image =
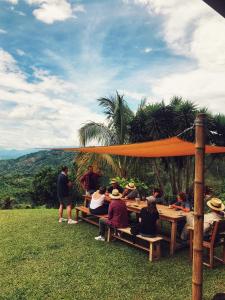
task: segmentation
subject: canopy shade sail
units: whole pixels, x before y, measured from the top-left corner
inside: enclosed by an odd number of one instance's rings
[[[59,148],[54,150],[61,150],[68,151],[94,153],[103,154],[120,155],[124,156],[141,157],[163,157],[182,156],[186,156],[195,155],[195,144],[190,142],[185,141],[177,137],[170,138],[154,141],[138,143],[130,144],[119,145],[107,146],[85,147],[77,148]],[[206,145],[205,153],[225,153],[225,147],[214,146]]]

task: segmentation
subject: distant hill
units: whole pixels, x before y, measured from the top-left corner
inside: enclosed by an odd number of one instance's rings
[[[13,175],[17,174],[24,175],[28,175],[32,176],[44,167],[49,166],[54,167],[58,167],[62,165],[70,165],[75,157],[76,153],[57,151],[51,150],[53,151],[40,151],[33,153],[27,154],[15,159],[0,160],[0,175]]]
[[[6,149],[0,148],[0,160],[13,159],[15,159],[19,157],[30,153],[37,152],[37,150],[33,149],[25,149],[21,150],[11,149]]]

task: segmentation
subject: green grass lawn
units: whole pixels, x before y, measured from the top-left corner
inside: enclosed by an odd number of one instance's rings
[[[175,256],[169,258],[168,253],[158,262],[150,263],[146,252],[131,247],[118,241],[109,243],[95,241],[94,237],[99,233],[97,227],[81,222],[77,225],[58,224],[57,219],[57,210],[35,209],[29,210],[0,211],[0,299],[16,300],[14,299],[86,299],[124,299],[134,300],[151,299],[158,300],[191,299],[191,266],[189,262],[187,250],[177,252]],[[221,265],[212,270],[204,268],[204,299],[211,299],[215,293],[225,291],[225,267]]]

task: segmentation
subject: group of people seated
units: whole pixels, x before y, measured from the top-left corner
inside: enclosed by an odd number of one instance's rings
[[[108,209],[108,219],[102,218],[99,219],[99,236],[95,237],[96,240],[105,241],[105,235],[106,227],[109,226],[115,228],[125,228],[129,226],[129,222],[128,213],[127,207],[125,201],[122,200],[123,194],[117,189],[113,189],[109,196],[111,200]],[[147,207],[142,208],[140,214],[139,220],[140,224],[140,233],[144,236],[155,236],[157,232],[157,222],[159,218],[159,214],[156,205],[156,201],[152,199],[147,200]],[[93,212],[92,208],[97,199],[95,197],[98,191],[92,195],[90,206],[90,211]],[[101,206],[103,208],[105,204],[103,202]]]
[[[133,182],[128,183],[124,190],[115,179],[111,179],[111,186],[107,189],[104,187],[100,187],[97,191],[92,194],[90,205],[90,212],[97,215],[108,214],[108,218],[99,218],[99,235],[94,239],[102,241],[105,241],[105,231],[107,226],[115,228],[124,228],[129,226],[128,210],[125,201],[122,199],[135,199],[138,195],[137,188]],[[147,202],[147,206],[142,208],[139,215],[139,222],[138,226],[139,234],[149,237],[155,236],[157,233],[159,218],[159,213],[156,204],[162,204],[162,193],[159,188],[154,188],[152,194],[152,195],[146,198]],[[186,212],[186,220],[184,219],[178,222],[177,230],[180,238],[183,240],[187,239],[188,235],[187,226],[193,226],[194,216],[192,210],[191,203],[187,200],[187,196],[184,192],[180,192],[177,196],[176,202],[170,205],[169,208]],[[214,221],[220,220],[224,218],[224,205],[220,199],[216,198],[211,198],[206,202],[210,212],[204,215],[204,234],[207,235]],[[109,202],[105,202],[106,194],[112,200]]]

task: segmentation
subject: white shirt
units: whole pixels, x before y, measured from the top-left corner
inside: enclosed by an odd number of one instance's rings
[[[219,215],[219,214],[215,212],[210,212],[212,213],[205,214],[204,217],[204,233],[209,231],[210,230],[212,226],[215,221],[218,221],[223,219],[222,215]]]
[[[105,197],[105,194],[102,194],[102,195],[98,193],[98,192],[97,190],[94,194],[93,192],[92,198],[90,203],[90,207],[91,209],[95,209],[103,205]]]
[[[218,221],[223,219],[223,216],[213,211],[204,215],[204,220],[203,229],[204,233],[206,233],[210,230],[212,226],[215,221]],[[189,226],[193,227],[194,225],[194,217],[193,212],[189,212],[186,217],[187,221],[186,225]]]

